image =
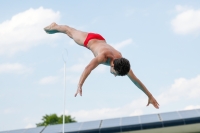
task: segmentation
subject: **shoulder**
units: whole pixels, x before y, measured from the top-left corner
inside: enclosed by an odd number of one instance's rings
[[[105,54],[107,58],[115,59],[118,58],[122,58],[122,54],[120,52],[116,51],[112,52],[106,52]]]

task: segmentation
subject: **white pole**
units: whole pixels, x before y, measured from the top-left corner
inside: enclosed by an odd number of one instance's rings
[[[64,88],[63,101],[64,106],[63,119],[63,133],[64,133],[64,129],[65,119],[65,107],[66,103],[65,105],[66,99],[66,60],[65,60],[63,55],[62,55],[64,63]],[[66,49],[65,48],[66,52],[67,53],[68,53]]]
[[[64,61],[64,106],[63,119],[63,133],[64,133],[64,129],[65,119],[65,108],[66,94],[66,61]]]

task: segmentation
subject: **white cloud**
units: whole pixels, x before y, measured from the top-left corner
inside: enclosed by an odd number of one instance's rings
[[[78,84],[79,80],[81,75],[77,76],[68,76],[66,77],[67,83],[68,81],[73,84]]]
[[[129,116],[133,116],[142,115],[143,113],[143,111],[141,109],[137,109],[133,111]]]
[[[184,110],[189,110],[196,109],[200,109],[200,105],[190,105],[186,107],[185,106]]]
[[[33,124],[29,123],[30,124],[26,124],[28,125],[24,127],[27,129],[29,128],[33,128],[37,127]]]
[[[53,76],[48,76],[46,77],[45,77],[41,79],[40,79],[38,83],[42,85],[56,84],[57,83],[61,81],[64,85],[64,75],[63,77]],[[79,80],[81,75],[71,75],[67,74],[66,79],[66,81],[67,83],[78,84]],[[51,94],[45,94],[47,93],[43,94],[42,93],[38,95],[42,98],[48,98],[52,96]],[[63,72],[63,69],[62,70]]]
[[[35,118],[26,117],[26,118],[23,119],[23,120],[26,124],[25,128],[27,129],[28,128],[33,128],[37,126],[35,124],[31,124],[33,123],[36,121]],[[33,122],[33,121],[34,121],[34,122]]]
[[[41,84],[53,84],[57,83],[59,78],[55,76],[50,76],[42,78],[39,82]]]
[[[184,7],[179,5],[175,7],[177,8],[175,9],[179,12],[180,12],[171,22],[172,27],[175,33],[180,34],[185,34],[196,33],[200,32],[200,8],[199,10],[195,10],[190,8],[190,10],[188,7]]]
[[[200,75],[196,77],[191,79],[180,78],[175,80],[173,84],[171,85],[169,89],[165,91],[161,94],[158,97],[158,101],[160,104],[161,105],[166,104],[171,102],[176,101],[183,99],[189,99],[187,98],[193,99],[198,98],[200,93]]]
[[[69,68],[66,69],[69,71],[78,72],[82,72],[87,65],[87,63],[80,62],[80,63],[75,64],[73,65]]]
[[[139,100],[135,100],[129,104],[126,105],[121,107],[115,108],[105,108],[89,110],[82,110],[75,112],[71,112],[67,110],[66,111],[66,115],[69,114],[73,117],[75,117],[79,122],[82,121],[86,121],[97,120],[120,117],[128,116],[132,116],[139,115],[143,114],[142,108],[144,108],[147,101],[144,99],[137,99]],[[61,112],[60,114],[62,114]]]
[[[54,12],[53,10],[49,9],[45,9],[41,7],[37,9],[32,9],[32,8],[23,12],[19,13],[15,15],[9,20],[7,20],[0,24],[0,37],[1,35],[0,44],[0,54],[8,55],[12,55],[16,53],[21,51],[25,51],[36,45],[42,44],[42,42],[50,42],[54,39],[57,38],[57,35],[51,36],[45,33],[43,29],[45,27],[51,23],[55,21],[58,21],[60,17],[60,13],[58,12]]]
[[[179,5],[175,5],[177,6],[175,8],[177,12],[181,12],[185,11],[189,9],[191,9],[191,7]]]
[[[12,63],[14,64],[8,63],[4,63],[6,64],[0,64],[0,73],[9,73],[22,74],[32,72],[32,69],[25,66],[19,63]]]
[[[132,43],[132,39],[129,39],[125,40],[119,43],[113,45],[113,47],[117,50],[119,50],[128,45]]]
[[[4,110],[4,114],[12,114],[16,113],[16,110],[12,108],[8,108]]]

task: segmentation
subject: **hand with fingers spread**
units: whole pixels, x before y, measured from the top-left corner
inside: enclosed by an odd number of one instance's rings
[[[148,100],[148,102],[147,106],[149,106],[149,104],[152,104],[155,108],[159,109],[159,105],[155,98],[152,96],[150,96]]]
[[[76,91],[75,98],[79,93],[81,97],[82,95],[82,85],[78,85],[77,92]]]

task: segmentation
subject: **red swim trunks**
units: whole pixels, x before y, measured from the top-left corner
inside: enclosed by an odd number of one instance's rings
[[[88,42],[92,39],[105,40],[100,34],[92,33],[88,33],[88,34],[84,42],[84,46],[87,47]]]

